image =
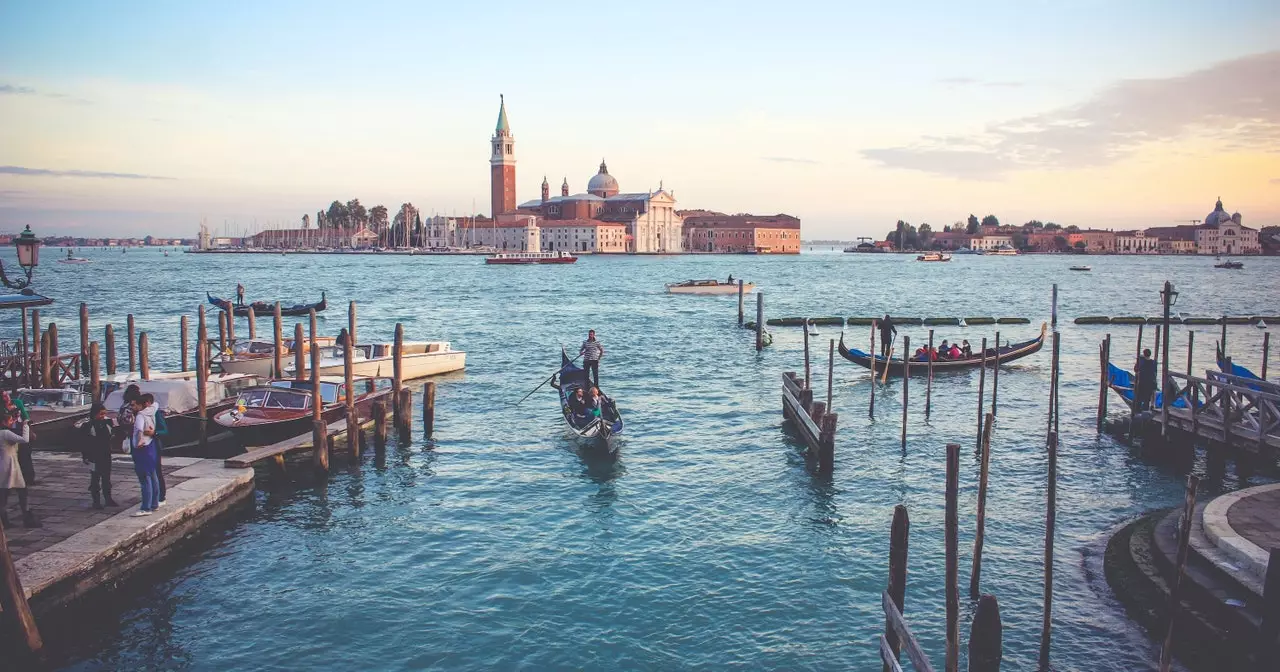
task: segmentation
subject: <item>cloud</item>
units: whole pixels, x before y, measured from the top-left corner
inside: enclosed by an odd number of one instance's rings
[[[1025,82],[1011,81],[993,81],[985,80],[969,77],[949,77],[937,79],[937,82],[948,86],[978,86],[1002,88],[1019,88],[1025,86]]]
[[[28,176],[73,177],[116,179],[153,180],[173,180],[177,178],[139,174],[80,170],[56,170],[15,166],[0,166],[0,174],[6,174]]]
[[[761,157],[762,160],[778,163],[810,164],[819,164],[819,161],[805,158],[789,157]]]
[[[1080,104],[988,125],[982,132],[966,136],[924,137],[909,146],[865,149],[862,156],[888,166],[969,179],[993,179],[1017,170],[1086,168],[1109,165],[1127,156],[1143,144],[1171,142],[1192,135],[1212,139],[1225,149],[1280,152],[1280,51],[1271,51],[1221,63],[1199,71],[1169,78],[1124,80],[1111,85]]]
[[[49,92],[40,92],[33,88],[24,86],[18,86],[7,84],[0,84],[0,95],[42,96],[48,98],[58,100],[72,104],[83,105],[91,104],[91,101],[61,93]]]

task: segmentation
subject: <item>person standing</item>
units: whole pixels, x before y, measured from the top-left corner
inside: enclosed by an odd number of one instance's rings
[[[1150,349],[1144,349],[1141,357],[1138,361],[1135,368],[1136,378],[1135,399],[1137,410],[1149,410],[1152,405],[1152,401],[1156,388],[1157,366]]]
[[[879,323],[878,327],[880,332],[881,348],[881,355],[887,358],[896,334],[896,328],[893,323],[889,314],[886,314]]]
[[[140,482],[141,498],[139,510],[131,515],[135,517],[151,515],[158,507],[158,481],[156,471],[155,446],[153,436],[155,429],[155,413],[158,407],[154,402],[154,397],[149,394],[143,394],[132,402],[135,416],[131,437],[131,451],[136,474]]]
[[[237,305],[243,306],[244,304],[245,289],[243,285],[238,283],[236,288],[237,296]]]
[[[36,485],[36,479],[31,441],[19,445],[18,452],[18,458],[23,478],[28,487]],[[18,418],[29,427],[30,423],[30,416],[21,399],[14,399],[10,391],[2,391],[0,395],[0,399],[3,403],[10,418]],[[36,437],[33,431],[29,429],[29,438],[33,441]]]
[[[83,428],[82,460],[90,469],[90,491],[94,509],[102,509],[106,506],[115,507],[119,505],[112,499],[111,468],[111,453],[112,437],[114,428],[107,416],[107,409],[100,403],[94,403],[91,409],[89,417]]]
[[[40,528],[29,505],[28,488],[18,461],[18,446],[29,441],[29,426],[16,415],[10,415],[7,409],[0,406],[0,459],[0,522],[5,526],[9,525],[7,508],[10,490],[17,490],[24,528]]]
[[[583,342],[579,353],[583,358],[583,367],[593,385],[599,386],[599,362],[605,352],[603,346],[596,338],[596,332],[593,330],[589,330],[587,340]]]

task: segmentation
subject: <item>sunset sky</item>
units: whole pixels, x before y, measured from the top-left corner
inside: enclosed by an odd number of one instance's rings
[[[625,192],[668,187],[683,208],[797,215],[808,239],[883,235],[897,219],[941,225],[990,212],[1009,224],[1033,219],[1106,228],[1159,226],[1206,216],[1218,196],[1251,227],[1280,223],[1280,5],[1275,0],[865,3],[687,2],[282,3],[0,2],[0,232],[31,224],[40,234],[193,236],[202,216],[216,226],[290,226],[336,199],[360,198],[366,206],[412,202],[426,214],[488,211],[488,142],[503,93],[516,143],[518,200],[536,199],[543,176],[581,192],[603,156]]]

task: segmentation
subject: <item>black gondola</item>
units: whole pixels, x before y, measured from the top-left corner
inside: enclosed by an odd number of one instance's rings
[[[580,388],[589,390],[590,382],[585,370],[576,366],[562,350],[562,367],[559,373],[553,376],[551,384],[558,391],[563,417],[570,430],[583,442],[606,449],[610,454],[617,450],[617,437],[622,434],[624,426],[622,417],[614,401],[601,390],[603,401],[600,416],[574,413],[568,399]]]
[[[1042,348],[1047,330],[1047,324],[1043,324],[1039,337],[1026,341],[1012,344],[999,348],[999,360],[1001,364],[1025,357],[1037,352]],[[973,357],[959,359],[941,359],[933,361],[933,370],[935,374],[947,371],[980,367],[984,362],[980,352]],[[850,350],[844,344],[842,334],[838,349],[841,355],[848,360],[866,368],[872,368],[872,357],[866,353],[856,349]],[[904,364],[902,358],[890,358],[887,363],[889,376],[902,376]],[[915,375],[927,375],[929,367],[927,361],[919,361],[912,359],[910,363],[910,374]],[[885,370],[886,360],[883,356],[875,355],[875,371],[879,374]],[[994,366],[996,348],[989,348],[986,359],[988,366]]]
[[[308,315],[310,311],[314,310],[318,313],[324,311],[327,307],[327,297],[322,291],[322,298],[319,302],[310,304],[298,304],[286,307],[282,305],[281,316],[301,316]],[[234,316],[247,316],[251,306],[257,316],[265,316],[274,314],[274,304],[258,301],[250,304],[236,305],[232,301]],[[213,296],[206,292],[208,302],[219,308],[223,308],[229,300]]]

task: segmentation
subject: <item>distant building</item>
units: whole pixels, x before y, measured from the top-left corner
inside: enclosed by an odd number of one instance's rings
[[[1159,239],[1153,236],[1148,236],[1144,230],[1116,231],[1115,238],[1115,252],[1122,254],[1153,254],[1159,252]]]
[[[957,250],[969,247],[974,236],[964,231],[943,231],[933,235],[932,242],[932,246],[946,250]]]
[[[1260,254],[1262,250],[1257,230],[1242,226],[1242,218],[1239,212],[1228,215],[1219,198],[1213,210],[1200,225],[1183,225],[1168,227],[1155,227],[1146,229],[1144,235],[1158,239],[1157,248],[1163,253],[1177,253],[1215,255],[1222,254]]]
[[[730,215],[700,211],[699,215],[683,212],[685,244],[690,251],[725,253],[800,254],[801,224],[798,218],[783,214],[763,216],[746,214]]]
[[[1067,234],[1067,240],[1070,247],[1074,249],[1082,249],[1091,253],[1107,253],[1115,251],[1116,235],[1113,231],[1108,230],[1089,229],[1073,232]],[[1083,247],[1077,245],[1083,242]]]
[[[969,246],[972,249],[985,251],[998,249],[1004,247],[1013,248],[1013,240],[1011,235],[995,234],[985,234],[972,237]],[[995,228],[989,226],[986,228]]]

